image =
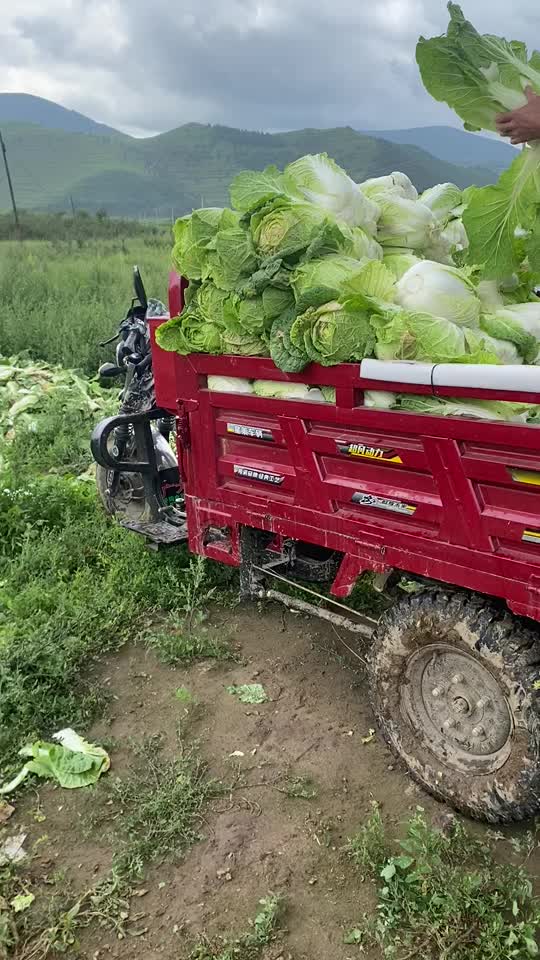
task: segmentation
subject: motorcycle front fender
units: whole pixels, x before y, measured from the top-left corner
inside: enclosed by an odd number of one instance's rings
[[[148,474],[156,474],[160,470],[177,467],[177,460],[173,450],[153,422],[163,417],[163,411],[153,410],[137,414],[121,414],[102,420],[94,429],[91,439],[91,450],[94,460],[105,469],[118,472]],[[129,427],[133,430],[138,459],[122,460],[114,454],[113,431],[120,426]]]

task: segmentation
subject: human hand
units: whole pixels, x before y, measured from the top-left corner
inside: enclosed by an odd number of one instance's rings
[[[516,145],[540,139],[540,97],[528,86],[525,91],[528,102],[522,107],[504,114],[499,114],[496,118],[497,130],[502,137],[509,137],[512,144]]]

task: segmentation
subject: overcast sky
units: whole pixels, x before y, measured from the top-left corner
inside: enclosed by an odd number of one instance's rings
[[[437,0],[171,0],[4,0],[0,25],[0,91],[24,92],[46,97],[134,135],[148,135],[192,121],[224,124],[248,129],[271,130],[349,125],[359,129],[385,129],[439,123],[459,124],[450,109],[431,100],[421,85],[414,59],[416,38],[443,33],[447,22],[446,2]],[[479,30],[522,39],[540,48],[540,3],[535,0],[463,0],[464,11]]]

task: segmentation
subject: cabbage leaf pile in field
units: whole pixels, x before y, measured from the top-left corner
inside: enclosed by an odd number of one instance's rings
[[[326,154],[304,156],[280,171],[276,167],[239,173],[230,186],[231,209],[200,209],[176,222],[173,264],[190,281],[184,311],[158,328],[157,339],[162,348],[184,354],[195,352],[271,357],[278,369],[299,374],[311,361],[325,366],[372,357],[387,360],[499,364],[535,364],[540,356],[540,300],[534,292],[540,279],[540,145],[529,145],[494,186],[461,190],[453,183],[438,184],[420,194],[405,173],[393,171],[357,184]],[[455,3],[449,3],[450,22],[446,36],[419,40],[416,57],[427,90],[453,107],[469,129],[494,130],[496,114],[526,102],[524,90],[529,84],[540,94],[540,53],[528,54],[524,44],[478,33]]]
[[[40,417],[47,409],[48,400],[54,398],[56,406],[67,417],[72,417],[74,412],[78,410],[83,414],[90,414],[94,417],[112,415],[117,407],[117,399],[114,391],[103,391],[96,381],[91,381],[74,371],[42,362],[18,357],[4,357],[0,356],[0,468],[2,464],[2,444],[13,442],[19,430],[35,433],[39,430]]]

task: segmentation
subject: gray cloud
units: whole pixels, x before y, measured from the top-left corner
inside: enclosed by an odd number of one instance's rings
[[[448,18],[443,0],[261,0],[184,0],[178,4],[157,0],[49,0],[45,13],[41,0],[18,0],[14,14],[4,13],[0,39],[3,55],[0,67],[0,89],[24,91],[51,98],[109,124],[139,134],[165,130],[189,121],[219,123],[251,129],[275,130],[348,124],[358,129],[383,128],[457,122],[451,111],[431,100],[421,85],[413,56],[417,36],[444,32]],[[540,47],[540,17],[535,0],[516,0],[511,4],[488,0],[464,0],[465,12],[481,30],[530,40]]]

